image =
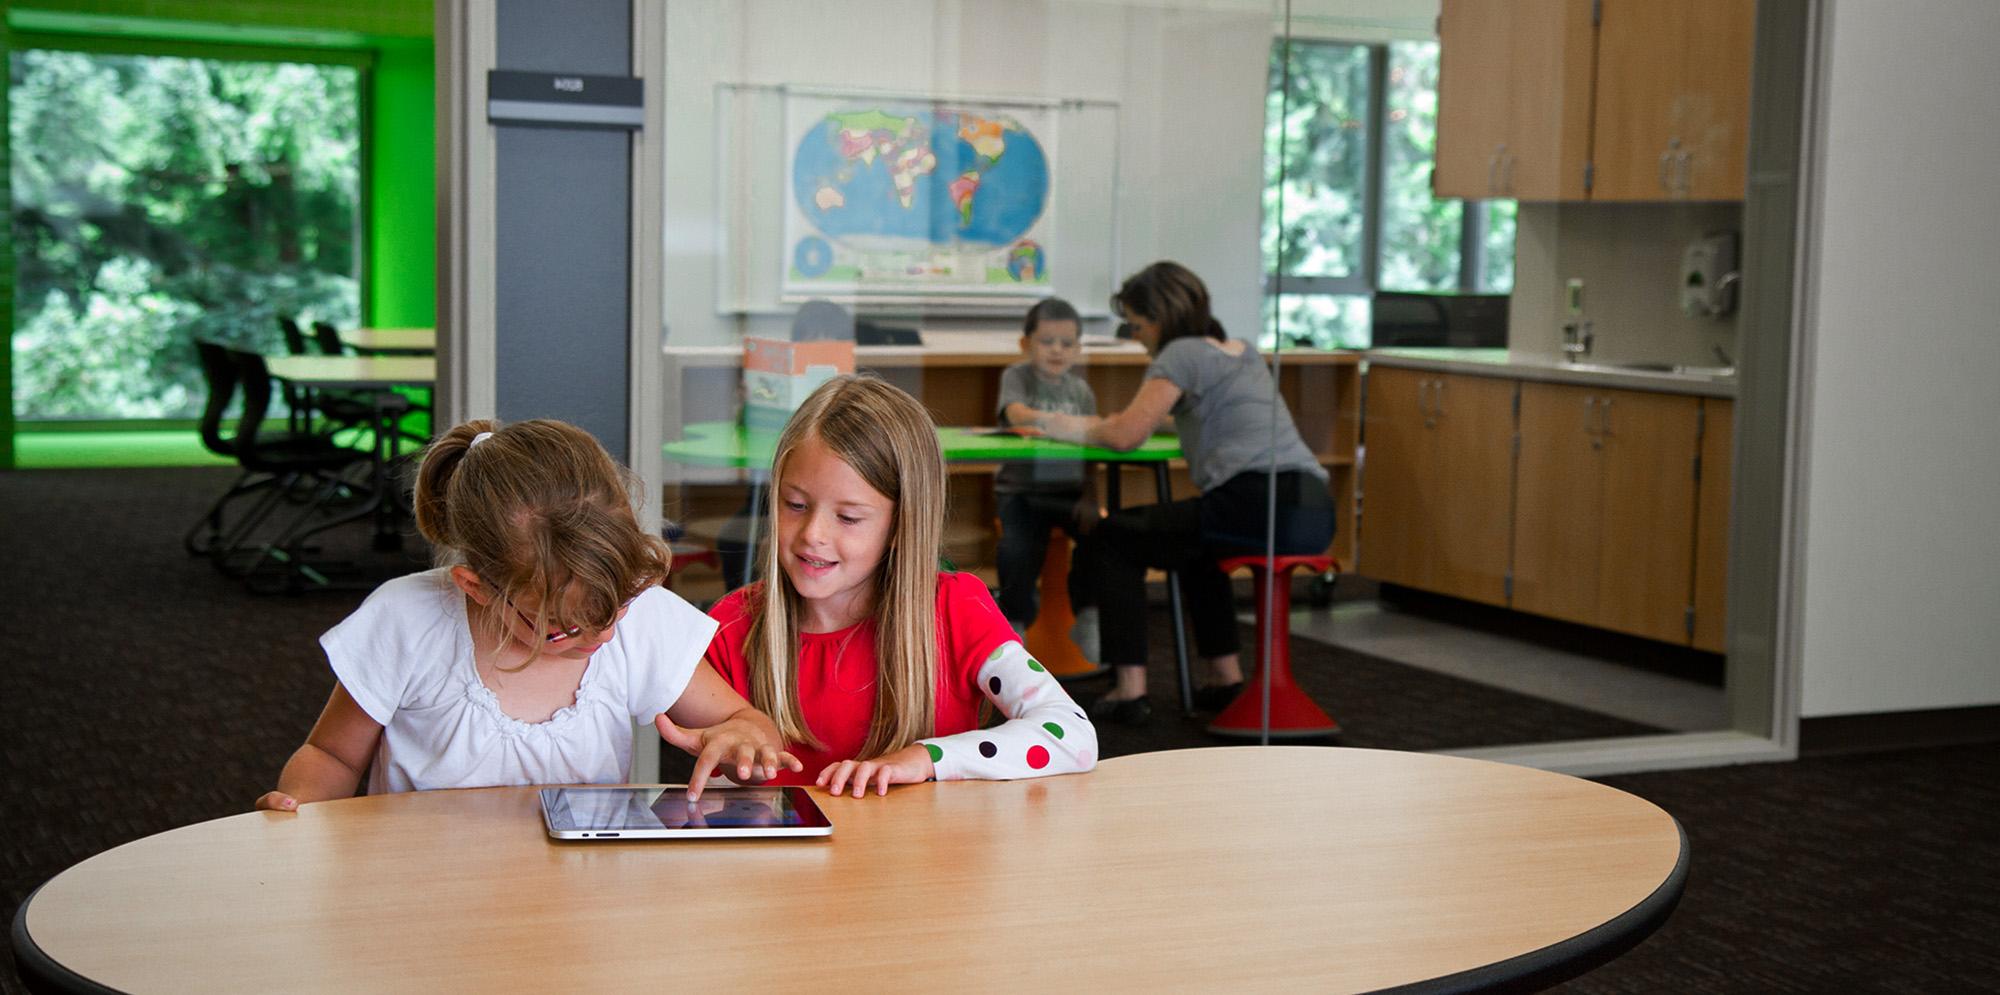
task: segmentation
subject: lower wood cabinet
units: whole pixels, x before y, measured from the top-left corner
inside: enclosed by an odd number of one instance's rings
[[[1368,375],[1364,419],[1366,449],[1358,572],[1377,580],[1711,651],[1723,651],[1733,406],[1729,400],[1372,366]]]
[[[1726,598],[1730,519],[1732,507],[1733,401],[1707,397],[1703,402],[1700,473],[1697,494],[1693,605],[1694,619],[1692,644],[1695,648],[1720,653],[1726,651]]]
[[[1541,383],[1522,384],[1515,536],[1513,608],[1666,641],[1685,643],[1690,639],[1697,453],[1701,398]]]
[[[1495,605],[1505,605],[1512,470],[1513,407],[1516,384],[1507,380],[1376,366],[1369,375],[1365,416],[1368,458],[1363,473],[1364,506],[1358,572],[1377,579]]]

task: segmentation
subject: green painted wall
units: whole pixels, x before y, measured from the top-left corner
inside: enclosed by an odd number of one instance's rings
[[[383,45],[374,70],[370,127],[368,250],[368,293],[365,320],[374,327],[424,327],[434,325],[436,312],[436,225],[435,202],[434,58],[432,46],[425,44]]]

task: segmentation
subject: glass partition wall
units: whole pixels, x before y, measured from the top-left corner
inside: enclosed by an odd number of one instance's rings
[[[983,580],[1031,650],[1098,719],[1105,754],[1274,740],[1413,749],[1461,749],[1726,728],[1724,648],[1736,256],[1740,250],[1750,37],[1716,66],[1639,95],[1633,37],[1679,37],[1619,7],[1593,26],[1588,3],[1445,4],[1076,2],[818,5],[714,2],[672,3],[666,12],[666,509],[688,557],[678,588],[698,603],[719,597],[797,550],[769,546],[788,499],[769,466],[783,424],[814,387],[837,372],[866,371],[913,396],[933,421],[945,470],[940,565]],[[1698,84],[1705,118],[1643,125],[1611,120],[1662,100],[1683,108]],[[1222,334],[1175,346],[1190,305],[1186,275]],[[1228,407],[1256,394],[1229,361],[1247,351],[1269,384],[1254,420]],[[1261,614],[1252,579],[1266,557],[1293,562]]]

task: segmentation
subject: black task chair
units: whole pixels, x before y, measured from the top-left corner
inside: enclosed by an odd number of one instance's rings
[[[329,323],[316,320],[313,324],[315,344],[323,355],[336,356],[347,354],[347,349],[341,340],[337,329]]]
[[[288,407],[293,414],[289,424],[294,431],[311,430],[313,414],[317,412],[327,423],[321,427],[322,434],[330,434],[371,424],[375,418],[371,403],[366,397],[357,397],[352,392],[332,391],[308,391],[284,383],[281,388]],[[277,318],[289,355],[300,356],[320,354],[339,355],[337,333],[331,337],[337,348],[332,353],[325,350],[327,338],[321,329],[331,327],[315,322],[315,349],[309,347],[307,338],[296,319],[282,315]]]
[[[246,473],[267,475],[275,484],[275,493],[235,527],[226,540],[211,547],[211,559],[224,575],[246,579],[255,590],[257,573],[268,561],[284,565],[284,586],[296,589],[302,580],[325,583],[322,572],[302,559],[306,538],[373,513],[370,502],[333,518],[325,516],[329,506],[345,491],[365,490],[367,485],[349,478],[346,471],[374,459],[369,451],[341,446],[321,434],[293,432],[263,433],[272,394],[272,377],[262,354],[231,350],[228,354],[242,391],[243,405],[233,440],[236,458]],[[267,540],[255,541],[252,535],[282,503],[276,497],[303,489],[311,494],[300,509]]]
[[[232,459],[238,458],[235,436],[223,434],[222,424],[229,405],[237,394],[238,376],[235,365],[224,345],[198,340],[195,344],[207,392],[207,399],[199,424],[199,434],[204,447],[215,454]],[[245,468],[231,485],[190,528],[184,536],[184,546],[189,554],[196,556],[210,555],[225,529],[225,512],[229,503],[252,493],[270,489],[276,481],[271,475]]]

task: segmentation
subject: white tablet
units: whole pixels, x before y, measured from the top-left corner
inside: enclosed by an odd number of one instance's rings
[[[549,837],[566,840],[830,836],[832,825],[805,789],[796,787],[708,787],[697,802],[688,801],[683,787],[639,786],[542,788],[539,795]]]

